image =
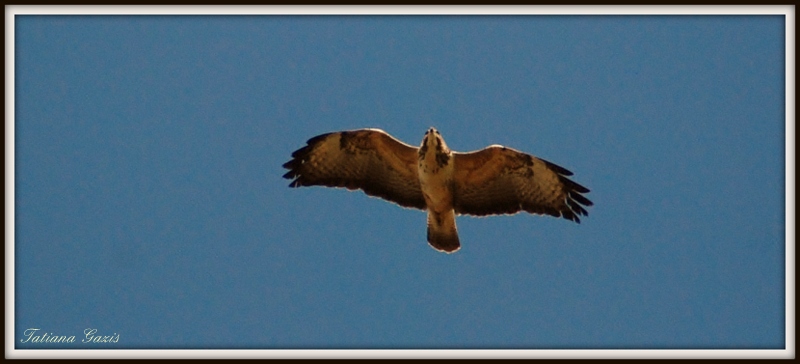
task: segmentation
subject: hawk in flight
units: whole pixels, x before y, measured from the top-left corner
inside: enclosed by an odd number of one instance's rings
[[[379,197],[404,207],[427,210],[427,241],[436,250],[452,253],[460,248],[455,219],[456,213],[480,216],[499,214],[512,214],[523,211],[560,217],[580,223],[579,215],[589,215],[584,206],[592,206],[592,202],[581,194],[590,192],[587,188],[567,178],[572,172],[557,165],[510,148],[494,145],[477,151],[462,153],[450,151],[437,129],[429,128],[419,148],[403,143],[380,129],[364,129],[327,133],[308,139],[307,145],[292,153],[292,159],[283,165],[288,171],[283,177],[291,180],[290,187],[310,186],[315,185],[363,190],[367,195]]]

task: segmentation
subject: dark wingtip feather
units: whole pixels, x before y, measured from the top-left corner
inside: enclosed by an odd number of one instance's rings
[[[306,149],[329,136],[330,135],[334,133],[332,132],[328,133],[326,133],[319,135],[318,135],[307,140],[307,146],[302,148],[295,152],[299,152],[301,150]]]
[[[570,193],[569,196],[576,201],[581,204],[585,206],[593,206],[593,202],[588,199],[579,193]]]
[[[566,176],[572,176],[573,174],[572,172],[558,165],[548,161],[540,158],[545,164],[548,168],[558,173],[559,174]]]
[[[560,212],[564,218],[580,224],[579,215],[588,216],[588,211],[582,206],[593,206],[592,202],[581,194],[590,192],[590,190],[582,185],[571,180],[566,176],[573,176],[572,172],[558,165],[548,161],[542,160],[548,168],[557,173],[560,181],[566,190],[566,209]]]
[[[298,161],[295,159],[293,159],[283,164],[282,167],[286,169],[293,170],[299,165]]]
[[[588,216],[588,211],[583,207],[593,206],[592,200],[591,201],[580,193],[588,193],[589,189],[573,181],[562,175],[559,178],[566,190],[566,210],[570,212],[568,216],[566,211],[562,211],[565,218],[577,222],[575,223],[580,223],[579,215]]]
[[[569,181],[573,183],[573,188],[576,192],[581,193],[587,193],[591,191],[587,188],[573,181]]]
[[[302,176],[299,169],[308,158],[308,156],[314,147],[314,145],[323,140],[332,133],[326,133],[311,138],[307,140],[307,144],[291,153],[292,159],[283,164],[282,167],[290,170],[282,176],[283,178],[290,179],[294,179],[289,186],[292,187],[298,187],[303,186]]]

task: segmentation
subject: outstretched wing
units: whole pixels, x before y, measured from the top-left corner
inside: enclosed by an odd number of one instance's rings
[[[555,164],[509,148],[493,145],[482,150],[466,153],[454,153],[454,208],[457,213],[481,216],[495,214],[513,214],[523,210],[535,214],[545,214],[570,220],[580,223],[579,215],[589,215],[583,206],[591,206],[592,202],[580,194],[589,193],[588,189],[570,180],[565,176],[572,176],[571,172]]]
[[[289,187],[311,186],[315,185],[363,190],[367,195],[379,197],[406,207],[425,209],[426,205],[419,182],[417,171],[418,154],[417,149],[398,140],[381,130],[375,129],[361,129],[359,130],[336,132],[319,135],[308,140],[307,145],[292,153],[293,159],[282,166],[290,170],[282,177],[293,180]]]

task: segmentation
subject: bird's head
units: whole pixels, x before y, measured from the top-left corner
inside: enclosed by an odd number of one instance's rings
[[[421,148],[428,150],[434,150],[438,152],[443,152],[447,153],[449,150],[444,140],[439,132],[435,128],[431,127],[426,132],[423,139],[421,144]]]
[[[420,159],[425,158],[426,154],[430,152],[435,153],[434,156],[441,156],[438,158],[446,158],[450,153],[450,151],[441,135],[435,128],[431,127],[426,131],[419,150]]]

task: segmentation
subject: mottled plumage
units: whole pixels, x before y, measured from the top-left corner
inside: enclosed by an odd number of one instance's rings
[[[482,216],[496,214],[512,214],[522,211],[564,218],[580,223],[579,216],[589,214],[583,207],[593,203],[582,195],[590,190],[566,178],[571,172],[557,165],[515,150],[497,145],[469,153],[450,152],[438,131],[432,128],[427,131],[419,148],[403,143],[379,129],[364,129],[323,134],[309,139],[306,146],[292,153],[293,159],[282,166],[290,170],[283,177],[292,180],[290,187],[319,185],[363,190],[366,194],[379,197],[406,207],[428,210],[428,242],[439,251],[456,252],[460,247],[455,220],[455,213]]]

